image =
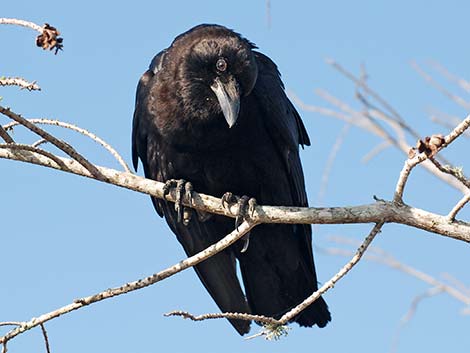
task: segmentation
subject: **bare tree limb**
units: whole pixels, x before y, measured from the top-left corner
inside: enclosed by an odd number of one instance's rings
[[[373,204],[348,207],[322,207],[314,208],[279,206],[257,206],[252,217],[253,221],[261,223],[317,224],[341,224],[386,222],[403,224],[470,243],[470,223],[459,221],[449,223],[446,217],[405,205],[397,205],[392,202],[382,201]],[[165,184],[135,175],[103,167],[97,167],[100,173],[107,177],[105,182],[163,199],[163,188]],[[237,212],[235,204],[228,210],[221,205],[220,199],[210,196],[194,192],[192,205],[185,198],[182,204],[207,212],[222,215],[234,218]],[[0,148],[0,158],[11,159],[40,165],[56,169],[62,170],[56,163],[34,152],[26,152],[19,154],[7,148]],[[58,157],[66,166],[68,172],[90,178],[94,178],[86,169],[77,162],[70,159]],[[165,198],[172,202],[176,201],[176,196],[173,191]]]

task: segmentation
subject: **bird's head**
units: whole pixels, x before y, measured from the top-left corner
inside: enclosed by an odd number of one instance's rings
[[[172,45],[179,55],[174,55],[178,58],[176,79],[181,83],[178,94],[182,99],[185,109],[200,119],[211,119],[223,115],[229,127],[235,126],[240,108],[241,98],[250,94],[256,82],[258,72],[255,58],[252,51],[255,46],[238,34],[224,27],[215,25],[200,25],[177,37]]]

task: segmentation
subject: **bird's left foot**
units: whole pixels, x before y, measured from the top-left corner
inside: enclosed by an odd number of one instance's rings
[[[230,204],[237,203],[237,210],[235,222],[235,226],[237,230],[240,225],[249,217],[247,216],[253,216],[257,203],[255,198],[251,198],[245,195],[238,197],[234,195],[230,192],[226,192],[221,198],[222,206],[230,212]],[[248,233],[242,238],[243,244],[241,251],[243,253],[248,249],[249,243],[249,237],[250,233]]]
[[[183,179],[171,179],[166,181],[163,189],[164,199],[169,194],[174,187],[176,195],[175,205],[174,207],[177,214],[177,221],[180,222],[182,221],[184,225],[188,225],[191,219],[192,212],[191,209],[183,206],[183,197],[185,197],[190,205],[192,205],[193,198],[192,197],[193,187],[191,183]]]

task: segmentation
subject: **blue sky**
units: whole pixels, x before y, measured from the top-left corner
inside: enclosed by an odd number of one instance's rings
[[[354,105],[354,86],[325,63],[325,58],[332,58],[356,73],[364,63],[370,76],[370,84],[388,99],[423,136],[446,130],[430,122],[428,111],[433,108],[464,118],[467,113],[427,85],[410,66],[411,59],[425,65],[430,60],[438,61],[456,74],[469,79],[468,15],[470,4],[463,1],[326,1],[271,2],[271,27],[267,25],[265,1],[142,1],[111,3],[85,0],[68,4],[54,0],[44,3],[18,0],[2,3],[0,17],[15,17],[56,26],[63,33],[65,50],[57,56],[34,47],[34,32],[24,28],[0,26],[1,57],[0,76],[19,76],[38,81],[43,91],[30,93],[12,88],[1,88],[2,104],[27,117],[46,117],[71,122],[96,133],[114,146],[130,163],[130,132],[136,83],[152,58],[178,34],[199,23],[221,23],[243,34],[278,64],[287,88],[308,103],[327,106],[313,91],[320,87]],[[0,293],[0,321],[26,320],[82,297],[156,272],[184,258],[183,251],[163,221],[156,216],[147,196],[77,177],[18,162],[0,160],[2,178],[0,267],[3,281]],[[257,339],[245,342],[224,319],[195,323],[176,318],[163,318],[162,313],[177,309],[200,313],[218,311],[191,269],[149,288],[97,304],[48,323],[52,352],[147,352],[164,351],[287,352],[307,350],[339,352],[389,352],[397,326],[414,297],[428,290],[425,284],[377,263],[363,261],[326,296],[334,319],[326,329],[301,329],[293,325],[288,338],[275,343]],[[390,148],[365,165],[360,159],[381,141],[355,128],[349,132],[335,162],[323,204],[339,206],[369,203],[374,195],[391,199],[404,156]],[[463,243],[401,226],[387,225],[374,244],[393,254],[398,259],[436,277],[447,272],[466,284],[470,283],[468,247]],[[469,317],[461,315],[462,304],[443,294],[422,301],[413,320],[403,329],[396,352],[469,352]],[[310,203],[316,206],[319,187],[329,152],[344,124],[320,115],[301,111],[313,144],[302,153]],[[412,205],[445,215],[460,197],[457,192],[422,170],[414,172],[404,200]],[[325,255],[321,249],[332,245],[327,238],[335,234],[362,240],[370,225],[318,226],[315,233],[316,263],[320,281],[327,281],[348,259]],[[97,164],[120,168],[110,157],[94,144],[72,133],[52,129]],[[30,331],[9,343],[10,353],[44,349],[39,330]],[[464,139],[445,152],[456,165],[469,165]],[[16,137],[33,142],[30,135],[17,131]],[[467,210],[460,217],[469,218]]]

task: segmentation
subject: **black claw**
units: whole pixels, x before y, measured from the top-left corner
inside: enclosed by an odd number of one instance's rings
[[[238,200],[238,210],[235,222],[236,229],[238,230],[238,228],[242,223],[245,219],[247,214],[247,206],[249,202],[249,197],[245,195]]]
[[[184,191],[184,186],[186,182],[185,180],[181,179],[177,181],[176,188],[175,210],[177,213],[177,222],[179,223],[182,221],[183,217],[184,208],[182,204]]]
[[[235,196],[231,192],[227,192],[222,196],[221,201],[222,207],[228,211],[230,214],[230,204],[233,203],[237,202],[237,200]]]
[[[186,227],[188,225],[192,217],[192,209],[185,207],[183,209],[183,223]]]
[[[246,252],[249,246],[250,237],[250,233],[248,233],[243,237],[242,237],[241,241],[243,242],[243,246],[241,250],[239,251],[242,253]]]
[[[257,204],[256,199],[249,197],[245,195],[239,198],[235,196],[230,192],[226,192],[221,199],[222,207],[232,214],[230,211],[230,204],[237,203],[237,212],[235,220],[235,226],[237,230],[242,223],[250,216],[252,217],[256,209]],[[241,251],[243,253],[248,249],[250,236],[248,232],[242,239],[243,245]]]
[[[187,199],[190,206],[194,205],[193,204],[193,196],[192,198],[193,187],[192,183],[188,182],[186,182],[185,185],[185,195]]]
[[[176,181],[175,179],[171,179],[167,181],[166,181],[163,187],[163,196],[165,200],[166,198],[166,196],[170,194],[171,189],[176,186]]]
[[[255,216],[254,215],[255,209],[256,211],[257,202],[255,198],[250,198],[248,202],[248,209],[251,217]]]

